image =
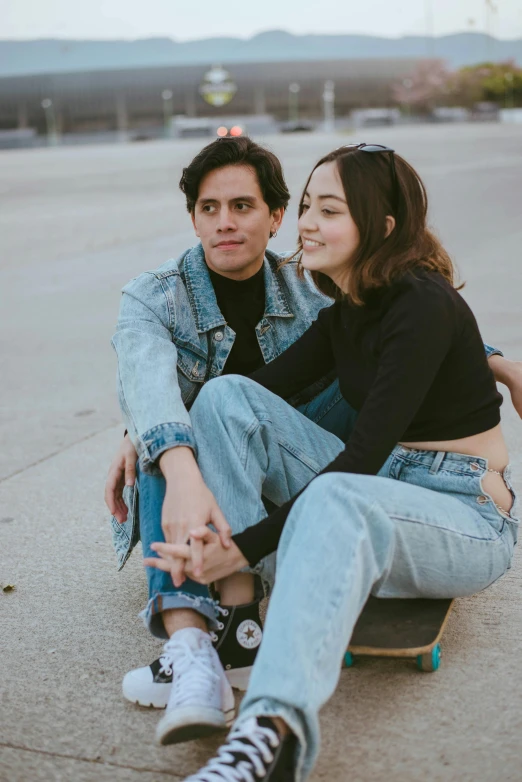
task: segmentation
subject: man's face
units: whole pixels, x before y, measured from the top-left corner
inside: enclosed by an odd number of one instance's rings
[[[261,268],[270,233],[278,230],[284,213],[282,208],[271,213],[262,195],[255,171],[245,165],[230,165],[213,171],[206,175],[200,184],[198,198],[192,218],[196,234],[200,238],[209,268],[227,277],[238,280],[249,278]]]

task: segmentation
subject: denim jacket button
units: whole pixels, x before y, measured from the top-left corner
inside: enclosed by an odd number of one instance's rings
[[[223,340],[224,337],[223,332],[219,332],[221,331],[217,332],[216,332],[214,336],[214,340],[219,342]]]
[[[477,502],[482,505],[488,502],[488,498],[487,497],[483,495],[479,495],[477,498]]]

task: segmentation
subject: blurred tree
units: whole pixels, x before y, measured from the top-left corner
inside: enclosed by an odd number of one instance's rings
[[[473,66],[467,66],[450,75],[447,86],[453,103],[469,107],[480,101],[491,101],[502,107],[522,106],[522,68],[518,67],[514,61],[509,61],[502,63],[484,63]]]
[[[431,60],[420,63],[410,77],[392,85],[392,97],[407,113],[426,114],[430,113],[445,95],[448,89],[449,81],[452,75],[441,60]]]

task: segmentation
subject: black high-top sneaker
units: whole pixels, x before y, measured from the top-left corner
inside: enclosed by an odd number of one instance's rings
[[[194,775],[186,778],[185,782],[231,782],[233,780],[256,780],[256,782],[295,782],[295,773],[296,737],[292,734],[282,737],[279,733],[273,720],[267,717],[252,717],[242,722],[231,730],[224,745],[220,747],[216,756],[209,761],[207,765]]]
[[[246,690],[250,674],[262,636],[262,624],[259,613],[260,600],[264,595],[262,590],[256,589],[256,598],[253,603],[240,606],[226,606],[216,605],[218,616],[218,629],[209,633],[222,663],[231,686],[241,690]],[[162,655],[149,665],[129,671],[124,677],[122,685],[123,694],[126,699],[138,705],[161,709],[166,707],[170,696],[174,661],[166,644]]]
[[[253,603],[237,606],[225,606],[218,604],[216,607],[220,617],[217,631],[211,632],[211,636],[231,686],[244,692],[247,688],[251,672],[263,634],[263,626],[260,614],[260,601],[256,599]]]

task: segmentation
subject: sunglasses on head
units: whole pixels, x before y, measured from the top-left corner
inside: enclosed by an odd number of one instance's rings
[[[397,202],[399,188],[395,165],[395,161],[394,154],[395,150],[389,147],[383,145],[360,143],[358,144],[352,144],[344,145],[338,149],[352,149],[369,153],[389,153],[390,167],[392,179],[392,184],[395,194],[395,199]]]

